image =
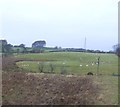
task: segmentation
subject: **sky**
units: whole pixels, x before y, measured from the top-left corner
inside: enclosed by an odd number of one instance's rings
[[[112,50],[114,45],[118,43],[118,1],[120,0],[0,0],[0,39],[5,39],[10,43],[14,45],[18,45],[22,43],[26,45],[28,47],[30,47],[34,41],[39,40],[45,40],[47,44],[45,45],[48,47],[53,47],[58,46],[65,48],[84,48],[85,40],[86,37],[86,49],[103,50],[105,51]]]

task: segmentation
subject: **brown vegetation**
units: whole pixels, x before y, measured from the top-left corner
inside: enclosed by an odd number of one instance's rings
[[[16,65],[16,62],[21,61],[24,59],[17,58],[10,56],[12,57],[2,57],[2,70],[5,71],[18,71],[16,72],[20,71],[22,70]]]
[[[5,71],[10,71],[19,72],[20,71],[24,72],[28,72],[30,71],[26,71],[21,68],[19,68],[16,64],[16,62],[23,61],[43,61],[45,60],[41,60],[37,59],[39,60],[35,59],[21,58],[14,57],[12,56],[7,56],[9,57],[4,57],[0,58],[2,59],[2,70]],[[49,61],[49,60],[48,59],[48,61]],[[1,68],[0,67],[0,69],[1,69]]]
[[[61,105],[72,104],[94,104],[96,99],[98,90],[95,85],[92,84],[92,80],[88,77],[68,77],[60,75],[50,74],[37,74],[33,75],[31,72],[31,74],[18,72],[10,72],[12,73],[3,72],[3,76],[2,74],[3,80],[2,82],[3,86],[3,105],[26,105],[31,105],[31,104],[35,105],[48,104],[46,105],[53,104]]]

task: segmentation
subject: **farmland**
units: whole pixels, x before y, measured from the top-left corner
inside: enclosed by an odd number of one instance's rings
[[[98,68],[97,60],[100,55],[100,65],[99,70],[100,74],[108,75],[117,74],[118,72],[118,64],[117,66],[118,61],[117,56],[116,56],[113,54],[103,54],[85,53],[67,52],[56,52],[54,53],[50,53],[32,54],[23,54],[16,56],[19,58],[27,58],[32,60],[34,61],[28,61],[18,62],[17,64],[18,66],[28,70],[31,70],[31,72],[39,72],[38,68],[40,64],[43,64],[44,68],[43,67],[44,71],[43,72],[51,71],[50,70],[50,65],[53,65],[54,73],[59,73],[63,70],[62,69],[66,71],[66,73],[71,74],[79,74],[77,75],[86,74],[88,72],[93,72],[95,75],[97,72],[97,66]]]
[[[72,105],[73,107],[86,106],[92,106],[99,107],[96,105],[115,106],[120,106],[120,92],[119,88],[120,86],[119,82],[120,78],[120,41],[117,39],[120,39],[119,33],[120,24],[118,20],[120,15],[120,1],[118,4],[118,0],[105,0],[104,2],[100,0],[33,0],[27,1],[29,0],[1,0],[1,10],[2,14],[0,40],[0,55],[1,63],[0,61],[1,81],[1,87],[0,91],[1,95],[0,101],[2,106],[22,106],[27,105],[34,106],[44,106],[42,105],[53,107],[57,105],[61,105],[65,107],[69,107]]]
[[[3,95],[3,103],[6,104],[19,104],[20,100],[23,104],[79,104],[112,104],[117,104],[118,102],[118,78],[117,76],[113,76],[113,74],[118,74],[118,57],[113,54],[93,53],[71,52],[45,52],[47,53],[27,54],[18,54],[14,56],[14,58],[18,59],[12,62],[15,62],[17,67],[14,73],[12,70],[9,73],[5,72],[3,74],[3,90],[4,88]],[[96,75],[97,73],[97,69],[98,65],[97,60],[100,56],[99,75]],[[85,75],[89,72],[91,72],[95,75],[89,76]],[[84,91],[80,91],[82,86]],[[21,97],[16,97],[18,96],[17,93]],[[32,97],[29,100],[28,97]],[[41,73],[41,68],[43,68]],[[25,98],[26,102],[23,100]],[[70,89],[67,88],[70,87]],[[18,71],[20,72],[15,72]],[[85,90],[88,89],[90,90]]]

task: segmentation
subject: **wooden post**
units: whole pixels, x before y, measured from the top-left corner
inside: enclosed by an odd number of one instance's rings
[[[98,63],[97,70],[97,75],[99,75],[99,67],[100,57],[98,57],[98,60],[97,65]]]

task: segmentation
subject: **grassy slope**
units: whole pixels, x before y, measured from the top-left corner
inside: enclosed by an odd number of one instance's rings
[[[100,57],[100,73],[104,75],[102,75],[98,77],[97,76],[93,76],[93,78],[94,82],[98,84],[100,87],[100,94],[98,98],[96,103],[99,104],[117,104],[118,100],[118,77],[112,76],[113,73],[117,74],[118,72],[118,57],[113,54],[100,54],[86,53],[64,52],[62,53],[60,52],[58,53],[33,54],[19,55],[16,57],[28,58],[44,60],[46,70],[50,70],[49,69],[48,65],[49,66],[48,62],[53,64],[54,65],[59,67],[56,67],[55,72],[59,72],[61,66],[62,66],[64,62],[65,64],[63,65],[67,67],[64,68],[70,73],[77,74],[82,75],[80,74],[85,74],[90,71],[91,71],[94,73],[96,73],[97,67],[97,65],[91,66],[86,67],[86,64],[91,65],[91,62],[97,62],[97,59],[99,55]],[[32,72],[38,72],[38,62],[32,62],[26,61],[28,62],[19,62],[18,65],[20,66],[28,64],[31,65],[28,67],[22,67],[24,68],[32,70]],[[83,66],[81,67],[78,65],[82,64]],[[52,60],[51,62],[49,61]]]
[[[54,71],[56,72],[60,72],[63,67],[68,73],[83,74],[87,74],[85,73],[92,71],[90,72],[96,73],[97,71],[97,64],[95,64],[97,61],[98,56],[100,56],[100,73],[103,74],[110,74],[117,73],[118,66],[117,63],[117,57],[115,55],[111,54],[101,54],[85,53],[68,52],[60,52],[56,53],[49,53],[33,54],[23,54],[16,56],[19,57],[24,58],[44,60],[42,62],[44,61],[45,71],[49,71],[50,69],[50,65],[51,63],[54,67]],[[38,62],[34,62],[27,61],[23,62],[16,63],[21,67],[30,70],[33,72],[39,72],[38,69]],[[92,67],[92,62],[94,62],[94,64]],[[24,66],[24,65],[28,65],[29,66]],[[79,66],[82,65],[82,67]],[[85,66],[88,65],[88,67]]]

